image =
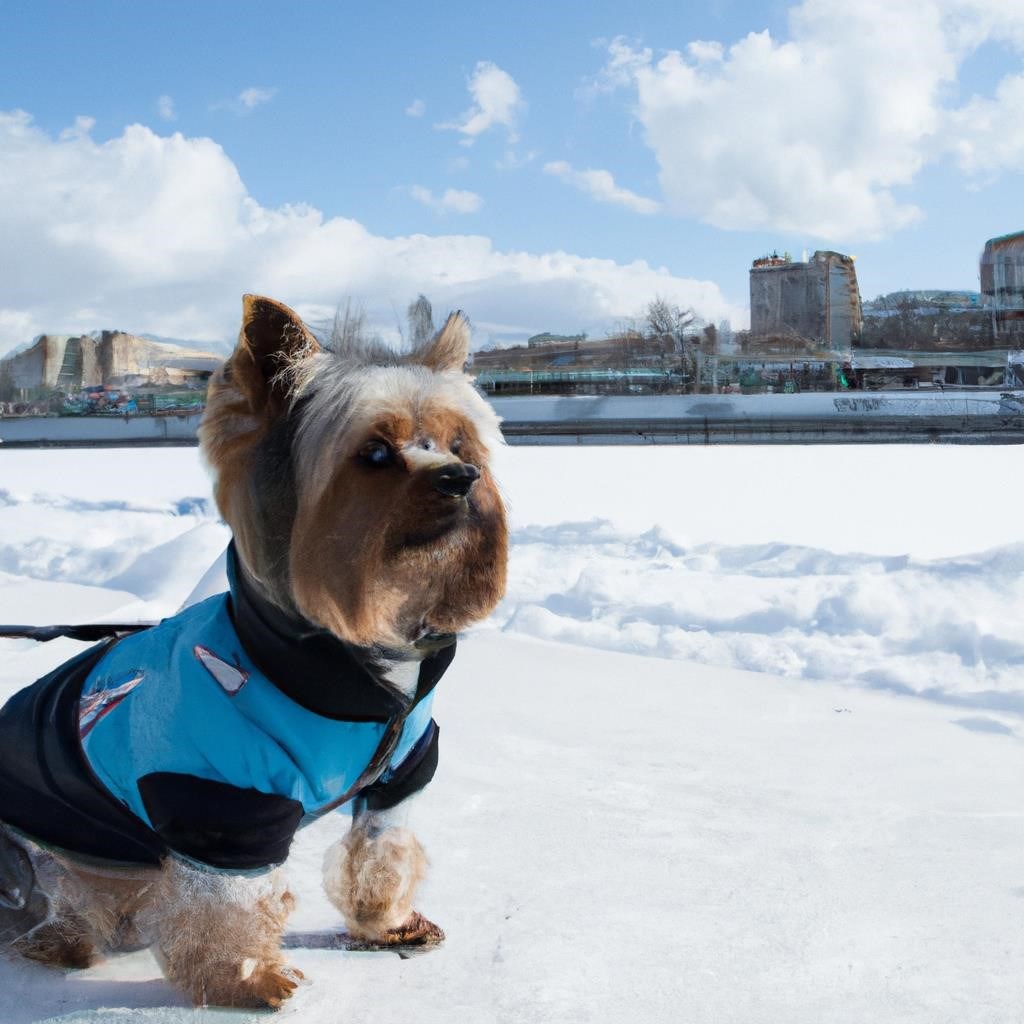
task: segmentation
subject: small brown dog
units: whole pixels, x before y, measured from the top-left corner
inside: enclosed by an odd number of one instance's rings
[[[200,1004],[276,1007],[293,992],[299,972],[285,965],[280,946],[292,900],[280,868],[296,828],[339,806],[353,810],[352,829],[325,856],[323,886],[354,936],[379,943],[437,940],[444,933],[413,910],[414,893],[426,870],[422,847],[404,824],[406,801],[431,778],[437,757],[437,729],[430,716],[432,690],[454,654],[454,633],[490,613],[504,590],[507,553],[506,514],[488,465],[490,448],[501,441],[497,419],[463,372],[469,341],[467,322],[455,313],[432,339],[405,356],[357,340],[328,352],[290,309],[264,297],[246,296],[239,345],[211,382],[199,442],[214,475],[217,505],[235,535],[229,558],[231,589],[153,627],[94,648],[13,697],[0,714],[0,906],[0,941],[35,959],[61,966],[86,966],[104,951],[153,945],[167,977]]]

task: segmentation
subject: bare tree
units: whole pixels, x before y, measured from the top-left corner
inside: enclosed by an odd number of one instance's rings
[[[693,346],[689,339],[688,330],[692,332],[699,324],[693,309],[676,306],[661,296],[656,296],[646,307],[644,318],[647,340],[656,342],[664,352],[673,352],[678,359],[678,370],[682,375],[683,380],[696,378],[695,362],[692,351],[688,352]]]
[[[415,350],[425,346],[435,334],[437,330],[433,318],[432,305],[424,295],[420,294],[415,301],[410,304],[407,310],[407,318],[409,329],[409,338],[411,346]]]
[[[673,305],[661,296],[657,296],[647,305],[644,317],[649,337],[664,341],[669,340],[677,351],[682,353],[684,336],[687,329],[694,325],[696,318],[694,311],[689,308],[684,309],[678,306]]]

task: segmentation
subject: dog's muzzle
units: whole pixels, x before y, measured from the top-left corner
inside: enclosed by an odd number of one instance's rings
[[[471,488],[480,475],[480,471],[473,465],[453,462],[434,470],[431,474],[431,484],[435,490],[450,497],[463,498],[468,494]]]

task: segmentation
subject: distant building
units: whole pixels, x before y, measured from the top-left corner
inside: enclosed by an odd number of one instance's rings
[[[859,338],[862,320],[861,303],[853,257],[831,251],[816,251],[808,261],[797,261],[775,253],[754,261],[750,272],[751,346],[833,350],[848,348]]]
[[[83,336],[41,335],[27,348],[0,360],[0,366],[11,387],[22,392],[58,391],[68,395],[85,388],[106,385],[137,385],[145,383],[182,384],[206,379],[223,360],[216,354],[142,338],[121,331],[106,330]]]
[[[1017,344],[1024,339],[1024,231],[993,238],[986,242],[980,261],[981,290],[985,307],[991,313],[994,342],[999,345]]]
[[[555,334],[548,332],[544,332],[527,338],[527,347],[532,348],[567,343],[574,343],[586,341],[587,335],[584,333],[573,335],[565,335]]]

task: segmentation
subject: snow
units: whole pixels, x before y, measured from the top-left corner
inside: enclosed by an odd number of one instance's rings
[[[301,901],[291,925],[292,959],[311,978],[279,1016],[309,1022],[745,1022],[1006,1022],[1018,1018],[1024,1001],[1024,807],[1023,542],[1021,448],[505,449],[497,461],[514,525],[510,591],[491,619],[467,636],[436,700],[444,747],[438,779],[417,801],[414,823],[434,862],[419,908],[448,931],[442,949],[414,959],[309,948],[339,920],[319,891],[319,857],[345,823],[335,818],[301,833],[288,867]],[[155,617],[174,611],[204,574],[226,540],[194,449],[5,452],[0,455],[0,621],[33,623]],[[162,979],[150,954],[137,952],[74,974],[0,960],[3,1022],[257,1020],[262,1014],[191,1009]],[[4,697],[80,647],[70,642],[2,641],[0,695]]]

